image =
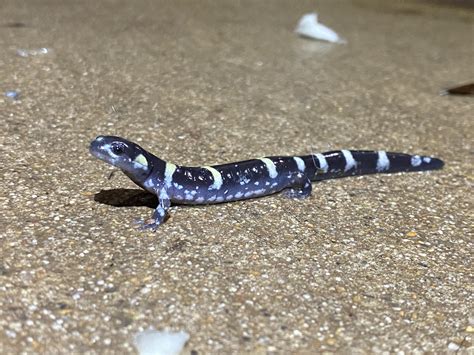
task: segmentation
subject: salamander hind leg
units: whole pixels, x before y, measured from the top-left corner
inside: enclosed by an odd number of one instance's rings
[[[283,191],[283,196],[290,198],[303,199],[308,197],[311,195],[312,187],[311,181],[304,173],[298,172],[300,173],[295,174],[293,178],[291,178],[287,189]]]

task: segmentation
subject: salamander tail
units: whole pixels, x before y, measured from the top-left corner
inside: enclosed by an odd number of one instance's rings
[[[308,163],[312,162],[316,169],[313,180],[319,180],[349,176],[382,173],[410,172],[434,170],[440,169],[445,165],[442,160],[433,157],[381,151],[358,151],[341,150],[315,154],[309,156],[301,157]]]

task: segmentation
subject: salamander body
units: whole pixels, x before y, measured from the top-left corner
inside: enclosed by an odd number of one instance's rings
[[[300,156],[272,156],[220,165],[193,167],[180,166],[162,160],[131,141],[116,136],[99,136],[90,144],[90,151],[92,155],[122,170],[134,183],[158,197],[158,205],[153,214],[153,223],[144,224],[144,228],[155,229],[165,220],[166,214],[172,202],[183,204],[208,204],[234,201],[264,196],[283,191],[288,197],[305,198],[311,194],[312,186],[311,182],[334,178],[377,173],[413,172],[440,169],[445,164],[439,159],[431,157],[381,151],[351,150],[344,150]]]

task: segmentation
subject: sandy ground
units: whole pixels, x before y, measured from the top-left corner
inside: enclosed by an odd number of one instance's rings
[[[474,327],[473,272],[473,97],[438,96],[440,88],[473,80],[473,8],[416,2],[395,3],[357,0],[351,2],[219,1],[31,1],[2,0],[0,4],[0,98],[2,177],[0,192],[0,353],[134,353],[133,334],[147,328],[183,330],[191,334],[185,353],[282,353],[354,352],[472,352]],[[348,178],[314,184],[312,197],[301,202],[276,195],[256,200],[202,207],[174,207],[168,221],[155,233],[138,232],[132,220],[150,216],[152,201],[119,172],[109,179],[110,168],[88,154],[88,144],[98,134],[116,134],[135,140],[162,158],[179,164],[212,164],[276,154],[299,154],[345,148],[390,150],[439,156],[446,161],[446,169],[437,172]],[[300,15],[317,9],[321,20],[348,40],[344,46],[299,39],[292,31]],[[48,54],[20,57],[16,50],[48,47]],[[20,99],[15,101],[2,96],[6,90],[20,90]]]

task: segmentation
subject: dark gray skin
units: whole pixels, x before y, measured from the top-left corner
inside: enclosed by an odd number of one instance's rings
[[[164,161],[134,143],[122,138],[113,136],[99,136],[90,144],[90,151],[92,155],[120,169],[140,187],[158,196],[159,203],[152,216],[153,223],[144,224],[142,228],[155,230],[164,221],[171,202],[190,204],[208,204],[234,201],[264,196],[285,190],[286,195],[293,198],[305,198],[311,195],[312,188],[311,181],[317,181],[326,179],[377,173],[388,173],[432,170],[442,168],[443,162],[436,158],[398,153],[390,153],[383,151],[350,151],[346,150],[292,157],[268,157],[215,166],[195,167],[178,166]]]

